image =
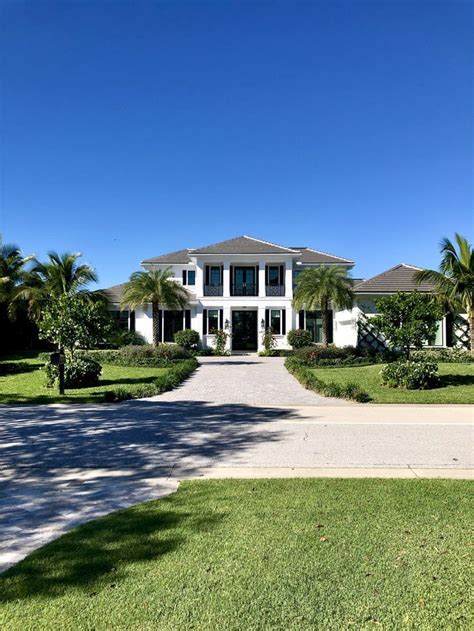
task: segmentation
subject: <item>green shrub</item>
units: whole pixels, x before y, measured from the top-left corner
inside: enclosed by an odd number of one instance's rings
[[[311,333],[303,329],[293,329],[288,332],[287,337],[288,342],[293,349],[297,349],[310,346],[312,342]]]
[[[412,352],[411,357],[413,359],[424,359],[440,363],[469,363],[474,362],[474,358],[468,350],[457,348],[442,348],[438,349],[424,349]]]
[[[85,351],[77,351],[77,355],[82,357],[86,356],[99,361],[102,363],[124,366],[164,367],[183,359],[188,359],[192,356],[189,351],[175,344],[161,344],[156,347],[150,345],[142,346],[126,346],[119,349],[112,349]]]
[[[139,333],[135,331],[131,331],[122,329],[115,329],[108,337],[108,343],[113,347],[121,348],[122,347],[131,345],[136,346],[143,346],[147,344],[146,339]]]
[[[420,390],[434,387],[439,383],[438,370],[438,366],[435,362],[424,359],[419,359],[412,361],[399,361],[388,364],[382,369],[381,374],[383,384],[393,388],[397,388],[416,389]]]
[[[327,397],[343,398],[360,402],[366,402],[370,400],[368,393],[356,383],[339,384],[334,382],[325,382],[318,378],[310,368],[308,368],[300,358],[294,356],[286,358],[285,365],[288,371],[295,376],[304,387]]]
[[[104,395],[106,402],[117,402],[130,399],[152,397],[172,389],[176,387],[190,375],[199,364],[195,358],[185,360],[181,361],[171,366],[170,370],[166,374],[158,376],[153,383],[127,388],[122,386],[106,392]]]
[[[214,340],[214,355],[218,356],[222,356],[227,354],[226,348],[226,342],[229,337],[229,333],[223,329],[219,329],[214,332],[215,339]]]
[[[326,347],[313,345],[309,347],[304,347],[295,351],[295,356],[299,358],[303,363],[309,367],[336,367],[369,365],[375,363],[393,361],[398,356],[390,351],[380,352],[373,349],[357,347],[340,347],[330,346]]]
[[[176,343],[185,349],[190,350],[195,348],[199,345],[200,339],[199,333],[197,331],[190,329],[184,329],[186,330],[179,331],[174,335],[174,339]]]
[[[101,372],[101,367],[99,363],[91,358],[87,357],[75,357],[71,359],[69,357],[64,367],[64,384],[65,388],[72,389],[92,387],[98,385]],[[52,387],[59,383],[59,367],[48,362],[45,366],[44,371],[45,369],[47,387]]]

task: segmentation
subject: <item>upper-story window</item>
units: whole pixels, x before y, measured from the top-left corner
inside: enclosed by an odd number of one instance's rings
[[[266,265],[266,296],[283,296],[285,291],[284,284],[284,280],[285,270],[284,265]]]
[[[182,276],[183,280],[183,285],[194,286],[195,284],[195,271],[193,270],[183,270]]]
[[[209,284],[212,286],[217,286],[222,284],[221,279],[221,266],[210,266],[209,273]]]

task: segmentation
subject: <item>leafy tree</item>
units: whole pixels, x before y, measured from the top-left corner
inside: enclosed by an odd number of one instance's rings
[[[23,257],[20,249],[17,245],[5,243],[4,244],[0,234],[0,302],[9,302],[13,295],[14,290],[23,279],[25,273],[24,266],[33,257]]]
[[[331,304],[337,308],[352,308],[354,296],[352,290],[351,281],[344,267],[337,266],[322,266],[315,268],[307,268],[299,275],[294,294],[293,305],[295,309],[303,309],[311,311],[320,309],[322,317],[322,346],[328,346],[329,309]]]
[[[106,310],[101,302],[93,302],[79,294],[66,293],[54,298],[45,306],[38,324],[41,339],[45,339],[56,345],[61,350],[65,350],[71,359],[77,348],[90,348],[96,345],[106,337],[110,324],[110,319]]]
[[[367,319],[370,325],[383,334],[388,344],[394,349],[399,349],[409,358],[411,348],[421,349],[424,344],[435,336],[439,319],[443,316],[441,306],[429,296],[415,292],[398,292],[398,293],[378,299],[376,305],[380,314]]]
[[[97,274],[91,266],[77,263],[82,254],[66,252],[62,254],[52,251],[48,253],[48,262],[42,262],[34,257],[31,267],[25,275],[22,284],[18,287],[15,297],[15,301],[26,301],[30,315],[33,319],[38,320],[42,310],[49,301],[62,295],[78,293],[89,299],[101,299],[100,294],[90,292],[85,288],[90,282],[97,282]]]
[[[184,309],[189,299],[189,293],[184,287],[173,279],[174,275],[170,267],[164,270],[142,271],[138,271],[132,274],[124,289],[122,300],[122,306],[126,308],[134,309],[148,304],[152,304],[152,319],[153,341],[154,346],[158,345],[161,337],[159,315],[160,306],[165,306],[169,309],[174,310]]]
[[[438,297],[453,311],[463,309],[468,316],[470,335],[470,351],[474,354],[474,252],[473,248],[466,238],[456,232],[454,245],[447,237],[442,240],[440,246],[440,252],[442,256],[438,271],[427,269],[417,272],[415,278],[418,283],[425,282],[431,282],[434,286]]]

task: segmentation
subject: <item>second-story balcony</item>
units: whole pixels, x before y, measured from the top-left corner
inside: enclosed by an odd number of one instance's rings
[[[285,285],[281,284],[274,284],[270,285],[266,285],[266,296],[274,296],[276,297],[285,296]]]
[[[236,283],[232,284],[231,289],[231,296],[258,296],[257,289],[257,285],[254,283],[250,283]]]
[[[208,297],[219,296],[223,296],[223,285],[221,284],[205,284],[204,287],[204,296],[210,296]]]

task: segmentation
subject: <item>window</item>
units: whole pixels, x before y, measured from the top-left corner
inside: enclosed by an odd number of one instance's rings
[[[312,341],[315,343],[322,343],[322,324],[321,311],[316,311],[312,312],[306,311],[306,330],[311,333]]]
[[[110,314],[114,322],[119,329],[128,330],[129,326],[128,322],[129,318],[129,314],[128,310],[124,311],[115,310],[110,312]]]
[[[217,286],[221,285],[221,267],[219,266],[211,266],[210,269],[210,285],[213,286]]]
[[[427,345],[430,346],[443,346],[443,319],[438,322],[437,330],[434,336],[431,340],[429,340]]]
[[[195,271],[193,270],[183,270],[182,275],[182,281],[183,285],[195,285]]]
[[[280,335],[282,331],[281,328],[281,309],[270,309],[270,327],[273,333],[277,335]]]
[[[208,326],[207,328],[208,332],[212,334],[214,332],[219,329],[219,310],[217,309],[209,309],[208,312]]]
[[[269,266],[268,271],[268,284],[271,285],[279,285],[280,283],[280,267],[278,266]]]
[[[178,331],[183,330],[184,326],[184,316],[183,311],[164,310],[164,320],[163,324],[164,336],[164,342],[174,342],[174,334]]]

